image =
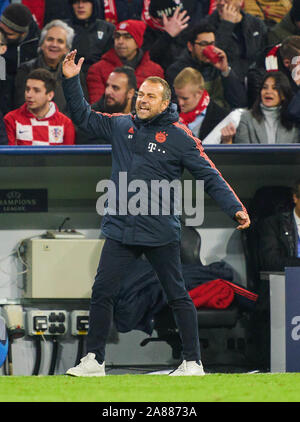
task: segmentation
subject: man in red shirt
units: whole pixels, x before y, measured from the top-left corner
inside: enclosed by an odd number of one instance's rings
[[[74,144],[75,136],[75,130],[72,121],[66,116],[59,111],[53,100],[56,81],[48,70],[44,69],[36,69],[29,74],[26,80],[25,93],[25,102],[21,107],[6,114],[4,120],[7,134],[9,141],[8,145],[39,145],[46,146],[51,145]]]
[[[95,63],[89,68],[87,76],[87,84],[90,104],[92,104],[98,101],[104,93],[107,79],[110,74],[116,67],[129,66],[134,69],[138,88],[148,76],[155,76],[164,77],[164,72],[160,65],[150,60],[149,52],[144,53],[141,47],[143,43],[143,38],[146,25],[144,22],[136,20],[128,20],[119,23],[116,27],[114,34],[114,48],[111,49],[101,57],[101,60]]]

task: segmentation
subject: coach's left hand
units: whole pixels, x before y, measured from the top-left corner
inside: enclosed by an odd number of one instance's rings
[[[242,230],[248,228],[250,225],[250,220],[249,216],[246,212],[242,211],[238,211],[235,215],[235,217],[236,221],[240,224],[237,227],[238,230]]]

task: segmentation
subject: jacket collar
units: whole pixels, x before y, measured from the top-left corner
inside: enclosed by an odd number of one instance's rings
[[[56,114],[57,110],[56,104],[54,102],[50,102],[50,106],[49,110],[47,114],[44,118],[40,119],[37,119],[28,109],[26,103],[23,104],[20,109],[26,116],[27,117],[31,119],[35,119],[41,121],[47,120],[54,116]]]

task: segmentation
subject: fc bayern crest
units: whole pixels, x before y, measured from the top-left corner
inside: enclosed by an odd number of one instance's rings
[[[164,143],[166,141],[168,134],[165,132],[157,132],[155,136],[155,140],[160,143]]]

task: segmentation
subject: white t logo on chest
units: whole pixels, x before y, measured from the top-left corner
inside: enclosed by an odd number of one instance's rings
[[[148,146],[148,150],[151,152],[153,152],[156,148],[157,145],[155,143],[151,142],[149,142]]]

